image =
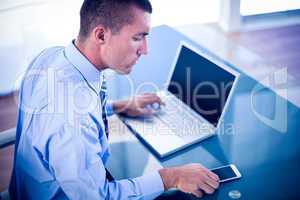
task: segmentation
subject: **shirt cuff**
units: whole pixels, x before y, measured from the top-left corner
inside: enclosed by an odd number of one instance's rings
[[[114,113],[115,115],[115,113],[113,109],[113,102],[109,101],[108,101],[106,105],[106,111],[108,116],[112,116]]]
[[[164,192],[164,187],[162,179],[157,170],[156,172],[155,172],[141,176],[142,177],[135,178],[135,180],[139,185],[141,190],[142,196],[143,194],[144,199],[153,199],[155,198]]]

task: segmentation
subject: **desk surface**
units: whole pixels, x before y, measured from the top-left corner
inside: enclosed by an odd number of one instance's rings
[[[270,76],[269,72],[274,72],[272,68],[255,66],[256,56],[252,56],[241,48],[237,48],[209,33],[205,34],[196,27],[189,27],[187,37],[165,26],[154,30],[149,38],[150,54],[142,60],[132,73],[134,83],[141,84],[145,81],[155,80],[155,84],[159,85],[163,83],[165,77],[169,70],[166,66],[170,66],[174,56],[178,41],[193,39],[196,43],[200,44],[228,62],[229,61],[240,71],[241,75],[227,111],[224,117],[224,122],[217,135],[174,154],[161,161],[133,135],[120,121],[116,116],[110,119],[110,138],[112,155],[108,163],[108,168],[116,179],[136,177],[151,171],[165,167],[193,163],[200,163],[209,168],[232,163],[238,167],[243,177],[239,180],[224,184],[220,188],[214,195],[204,197],[208,199],[230,199],[228,192],[238,190],[241,194],[243,199],[299,199],[300,177],[300,135],[298,131],[300,127],[300,109],[296,106],[299,98],[299,87],[291,87],[287,84],[281,84],[281,77]],[[280,84],[266,88],[264,83],[258,81],[265,78],[269,78]],[[122,88],[123,92],[127,88]]]
[[[249,77],[242,74],[232,100],[224,119],[224,124],[217,135],[174,154],[161,161],[135,137],[120,121],[116,116],[110,119],[110,127],[111,135],[110,135],[112,155],[108,163],[108,167],[114,176],[119,179],[139,176],[148,172],[165,167],[185,164],[190,163],[200,163],[209,168],[211,168],[230,163],[234,163],[239,169],[243,177],[239,180],[221,185],[220,189],[212,196],[207,196],[204,198],[223,199],[229,199],[228,192],[232,190],[238,190],[242,195],[243,199],[296,199],[300,197],[299,187],[300,189],[300,137],[299,133],[300,111],[297,107],[278,96],[272,91],[266,88],[255,92],[254,88],[261,85]],[[285,110],[286,108],[286,127],[282,126],[281,129],[268,124],[263,118],[276,119],[275,123],[284,125]],[[286,107],[278,109],[278,105]]]

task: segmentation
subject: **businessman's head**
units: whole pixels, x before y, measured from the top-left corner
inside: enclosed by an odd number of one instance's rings
[[[148,0],[85,0],[80,11],[80,28],[78,40],[82,43],[88,43],[93,49],[92,55],[90,59],[99,69],[110,68],[118,72],[127,74],[131,71],[132,67],[140,56],[147,53],[147,46],[146,37],[150,29],[150,15],[152,12],[152,6]]]

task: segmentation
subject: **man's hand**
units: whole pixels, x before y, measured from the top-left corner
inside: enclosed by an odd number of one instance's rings
[[[176,188],[184,192],[193,194],[198,197],[202,197],[204,193],[211,194],[219,187],[219,177],[215,174],[199,164],[189,164],[177,167],[167,168],[161,169],[159,172],[163,180],[164,184],[165,190],[172,188]]]
[[[152,109],[146,106],[152,104],[157,103],[160,105],[164,105],[164,104],[161,100],[156,94],[152,93],[146,93],[144,94],[135,96],[127,100],[119,101],[113,103],[113,108],[116,113],[124,114],[132,117],[141,116],[148,116],[152,114],[153,114],[153,109]]]

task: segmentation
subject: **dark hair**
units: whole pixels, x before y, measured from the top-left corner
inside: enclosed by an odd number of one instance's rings
[[[151,14],[152,12],[152,8],[151,4],[149,0],[84,0],[80,12],[80,27],[79,36],[84,39],[90,32],[94,28],[98,25],[102,25],[107,28],[111,29],[113,33],[118,33],[119,31],[124,25],[132,23],[133,19],[133,13],[131,13],[131,6],[135,6]]]

